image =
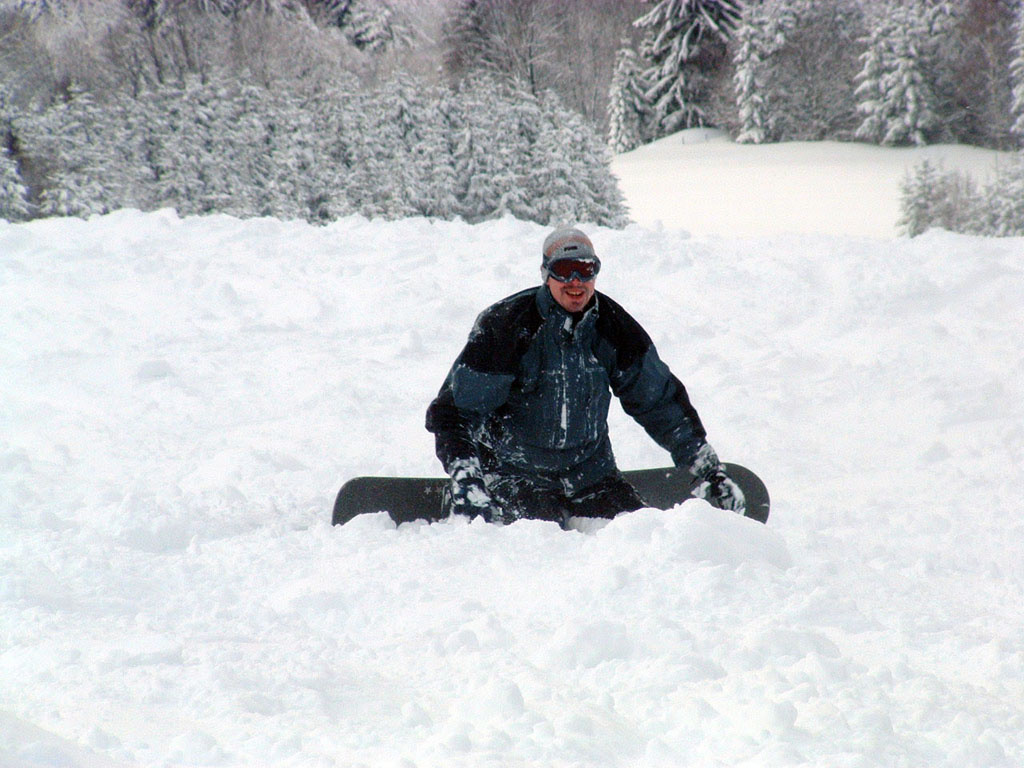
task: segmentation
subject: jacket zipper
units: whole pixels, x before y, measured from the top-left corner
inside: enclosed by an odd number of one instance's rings
[[[560,421],[560,438],[558,442],[558,448],[565,448],[567,443],[568,429],[569,387],[566,350],[572,340],[572,334],[574,330],[571,325],[571,318],[567,318],[563,328],[565,335],[560,334],[558,341],[561,364]]]

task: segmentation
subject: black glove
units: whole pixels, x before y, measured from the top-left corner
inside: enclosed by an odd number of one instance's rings
[[[690,472],[700,481],[694,491],[694,496],[706,500],[714,507],[742,514],[747,510],[744,494],[737,484],[731,479],[711,446],[706,443],[696,452]]]
[[[468,460],[459,460],[453,463],[449,470],[451,477],[450,491],[451,497],[451,512],[473,518],[479,516],[488,522],[501,521],[500,511],[495,506],[486,488],[478,461],[472,459]]]

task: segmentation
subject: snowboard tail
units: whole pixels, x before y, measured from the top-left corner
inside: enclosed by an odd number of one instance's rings
[[[385,511],[398,524],[419,520],[436,521],[446,517],[442,504],[443,490],[450,481],[446,478],[390,477],[362,476],[351,479],[342,486],[335,501],[332,519],[334,525],[344,524],[358,515]],[[651,507],[666,510],[693,497],[699,482],[686,469],[672,467],[627,471],[621,473]],[[747,505],[745,516],[763,523],[767,521],[770,510],[770,498],[766,487],[759,477],[749,469],[736,464],[726,463],[725,468],[729,475],[743,491]]]

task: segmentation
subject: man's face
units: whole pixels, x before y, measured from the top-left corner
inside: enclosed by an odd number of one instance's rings
[[[553,297],[562,308],[571,313],[580,312],[587,306],[595,292],[595,279],[584,282],[574,276],[569,282],[562,282],[553,277],[548,277],[547,285]]]

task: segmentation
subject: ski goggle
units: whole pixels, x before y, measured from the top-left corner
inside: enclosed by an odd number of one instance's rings
[[[596,259],[584,259],[566,258],[551,263],[548,268],[549,275],[560,282],[570,282],[574,276],[582,282],[588,282],[594,279],[600,270],[600,261]]]

